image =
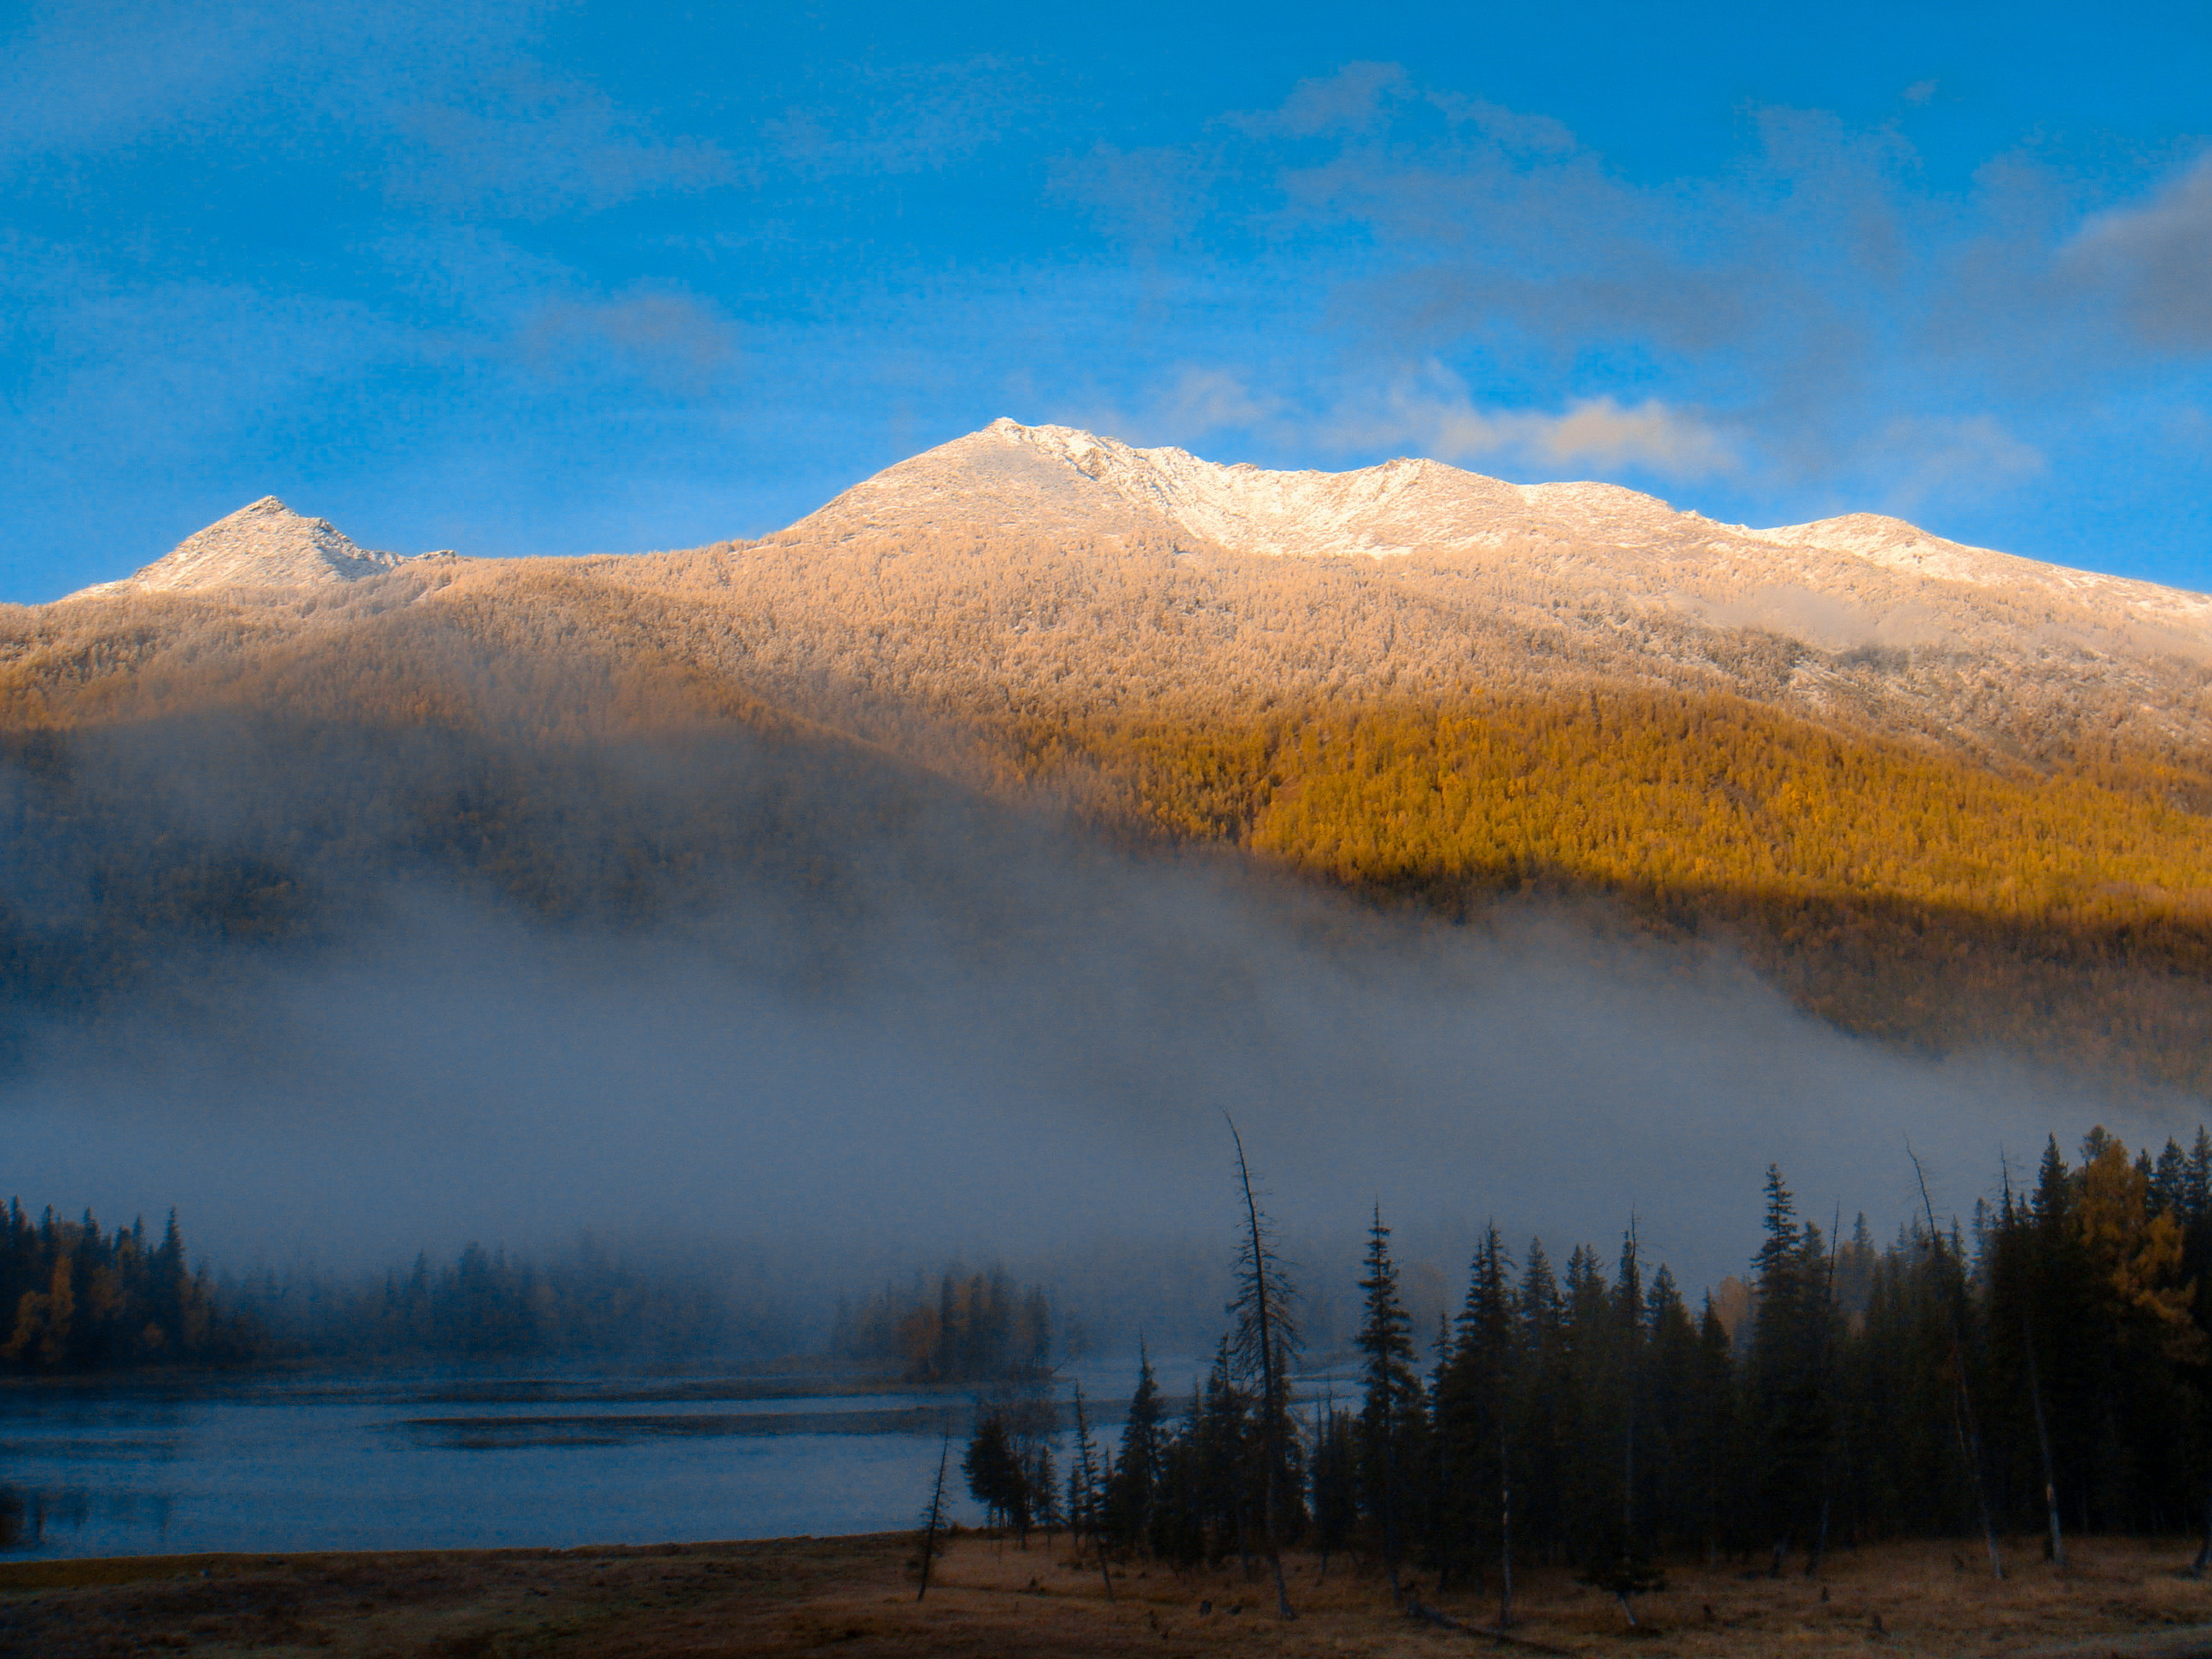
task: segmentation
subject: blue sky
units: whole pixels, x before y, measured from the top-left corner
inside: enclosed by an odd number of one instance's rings
[[[0,599],[33,602],[136,567],[221,514],[269,492],[375,546],[499,555],[672,547],[778,527],[878,467],[1007,414],[1266,465],[1341,468],[1419,453],[1511,478],[1604,477],[1726,520],[1777,524],[1861,508],[1899,513],[1960,540],[2212,589],[2212,6],[2190,4],[1004,6],[239,3],[0,8]]]

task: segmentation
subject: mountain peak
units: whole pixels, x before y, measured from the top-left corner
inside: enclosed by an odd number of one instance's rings
[[[402,562],[400,555],[360,548],[327,520],[299,515],[275,495],[264,495],[196,532],[159,559],[123,580],[89,586],[67,597],[83,598],[127,592],[186,592],[231,587],[309,586],[349,582],[390,570]]]

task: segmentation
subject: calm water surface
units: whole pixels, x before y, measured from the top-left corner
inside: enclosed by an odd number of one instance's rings
[[[977,1520],[956,1469],[971,1402],[958,1393],[836,1393],[830,1382],[565,1371],[331,1373],[225,1382],[0,1386],[0,1559],[169,1553],[642,1543],[881,1530],[913,1525],[936,1469],[941,1436],[951,1429],[959,1520]],[[1080,1376],[1086,1394],[1124,1399],[1132,1379],[1119,1364]]]

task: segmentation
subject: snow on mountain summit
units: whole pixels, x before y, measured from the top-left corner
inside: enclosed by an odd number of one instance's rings
[[[240,586],[307,586],[351,581],[392,569],[402,562],[402,556],[359,547],[326,520],[299,515],[272,495],[253,501],[191,535],[165,556],[124,579],[88,587],[69,596],[73,599],[131,592],[185,592]]]
[[[1515,487],[1427,460],[1401,458],[1354,471],[1271,471],[1247,463],[1224,465],[1205,460],[1176,447],[1142,449],[1075,428],[1050,425],[1027,427],[1003,418],[962,444],[985,439],[1019,445],[1064,462],[1136,507],[1158,514],[1206,543],[1283,557],[1389,556],[1408,552],[1453,528],[1455,498],[1474,495],[1484,507],[1503,507]]]
[[[2018,618],[1984,614],[2006,598],[2061,605],[2069,615],[2051,624],[2075,639],[2119,630],[2142,647],[2212,661],[2212,597],[1948,542],[1903,520],[1866,513],[1765,530],[1717,522],[1627,487],[1592,481],[1513,484],[1430,459],[1403,457],[1352,471],[1282,471],[1205,460],[1177,447],[1139,448],[1076,428],[1002,420],[877,473],[782,534],[799,540],[945,533],[1171,538],[1183,546],[1305,562],[1354,558],[1392,567],[1439,562],[1581,605],[1590,599],[1673,609],[1717,625],[1763,627],[1832,648],[1977,638],[2010,629]]]

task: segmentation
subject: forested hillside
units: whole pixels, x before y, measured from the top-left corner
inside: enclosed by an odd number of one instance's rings
[[[1139,567],[1223,590],[1170,549],[1121,549],[1091,571],[1092,612],[1022,618],[1052,560],[962,565],[974,605],[928,605],[923,547],[878,567],[897,602],[875,625],[799,580],[752,583],[745,555],[479,565],[441,561],[325,592],[147,595],[13,611],[0,620],[0,720],[9,781],[0,815],[10,855],[0,936],[17,994],[93,995],[167,959],[167,940],[326,938],[362,881],[441,870],[552,915],[641,914],[728,872],[825,902],[839,890],[830,844],[901,835],[954,802],[1018,844],[1045,813],[1070,813],[1109,842],[1218,847],[1370,899],[1479,923],[1492,903],[1535,896],[1583,906],[1593,921],[1735,949],[1802,1006],[1845,1028],[1939,1053],[1992,1042],[2089,1070],[2212,1090],[2212,762],[2120,675],[2086,702],[2007,703],[2000,676],[1938,653],[1850,671],[1926,687],[1950,676],[1990,741],[1962,747],[1931,730],[1877,730],[1828,659],[1757,629],[1712,634],[1658,684],[1576,633],[1550,658],[1525,617],[1451,632],[1480,607],[1435,611],[1340,569],[1346,610],[1317,615],[1295,570],[1240,589],[1241,622],[1206,602],[1183,614],[1118,582]],[[235,803],[213,817],[151,778],[182,752],[202,753]],[[1778,702],[1742,696],[1717,684],[1709,655],[1730,641],[1744,673],[1770,676]],[[1404,641],[1420,672],[1401,680],[1346,665],[1374,655],[1365,631]],[[1266,692],[1269,663],[1305,662],[1307,692]],[[1830,718],[1789,708],[1788,685],[1828,684]],[[1127,637],[1159,653],[1115,660],[1097,641]],[[1194,629],[1228,653],[1176,654]],[[861,581],[860,554],[818,576]]]
[[[1038,722],[1015,727],[1026,763],[1041,780],[1083,766],[1105,775],[1112,811],[1171,837],[1224,842],[1382,902],[1420,904],[1467,920],[1508,895],[1597,899],[1641,929],[1727,941],[1810,1010],[1847,1028],[1936,1049],[1997,1042],[2076,1064],[2113,1066],[2198,1089],[2212,1085],[2212,781],[2194,767],[2115,752],[2060,772],[1985,766],[1788,718],[1736,700],[1615,690],[1463,704],[1310,705],[1258,717]]]

